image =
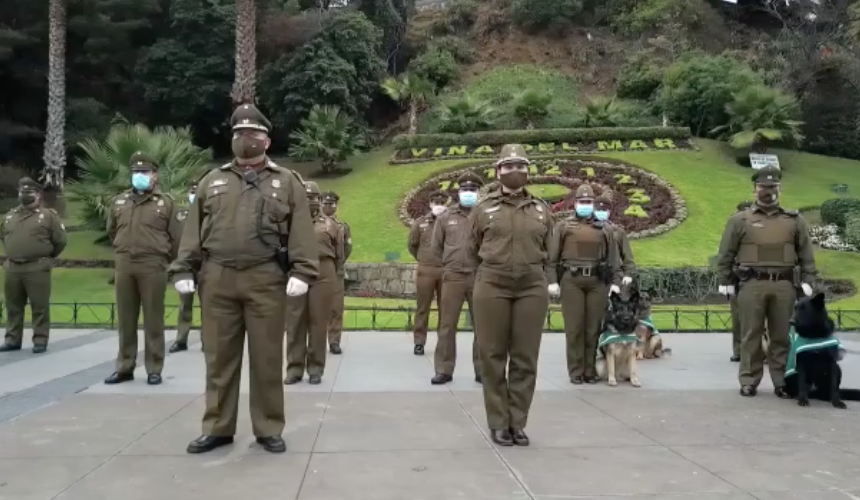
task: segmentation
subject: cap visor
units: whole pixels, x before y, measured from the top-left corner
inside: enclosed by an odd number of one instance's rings
[[[269,129],[264,126],[256,124],[252,124],[238,124],[232,127],[233,132],[234,131],[246,129],[247,130],[253,130],[262,131],[268,133]]]
[[[527,165],[531,165],[531,161],[527,158],[521,157],[514,158],[506,158],[500,159],[495,162],[495,166],[499,166],[507,164],[516,163],[524,163]]]

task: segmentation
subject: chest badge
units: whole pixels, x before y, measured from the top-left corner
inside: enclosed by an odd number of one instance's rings
[[[182,221],[184,221],[187,217],[187,213],[183,211],[184,212],[178,212],[177,215],[177,220],[181,222]]]
[[[752,227],[759,228],[763,228],[764,226],[765,225],[761,222],[759,221],[755,221],[752,223]]]
[[[485,209],[485,213],[491,213],[496,212],[501,209],[500,208],[499,206],[494,206],[496,207],[493,207]]]
[[[157,206],[162,207],[164,206],[164,201],[160,199],[159,198]]]
[[[214,187],[223,186],[227,184],[227,181],[224,179],[216,179],[211,182],[209,187]]]
[[[281,183],[279,179],[273,179],[272,182],[272,187],[278,189],[281,187]]]
[[[454,226],[458,224],[458,221],[456,220],[450,220],[448,223],[449,226]]]
[[[543,207],[541,205],[537,205],[536,208],[538,212],[542,213],[543,211]]]
[[[117,205],[123,205],[125,204],[127,200],[125,199],[119,199],[114,203]]]

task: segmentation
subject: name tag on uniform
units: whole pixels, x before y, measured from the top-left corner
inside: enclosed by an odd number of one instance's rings
[[[536,208],[538,212],[543,212],[543,206],[539,205],[537,205]]]
[[[418,227],[423,228],[429,227],[428,226],[429,224],[427,223],[423,223]]]
[[[278,189],[281,187],[281,183],[279,179],[273,179],[272,182],[272,187]]]
[[[762,228],[765,226],[760,221],[756,221],[752,223],[752,227],[758,228]]]
[[[164,205],[164,201],[160,199],[159,199],[157,204],[159,207],[163,207]]]
[[[449,220],[448,223],[449,226],[457,225],[458,223],[458,221],[456,220]]]
[[[227,180],[225,179],[215,179],[210,183],[209,187],[216,187],[223,186],[227,184]]]
[[[492,213],[497,211],[501,209],[500,208],[499,206],[494,206],[496,207],[493,207],[485,209],[485,213]]]
[[[119,199],[115,201],[116,206],[117,205],[121,205],[125,204],[127,200],[125,199]]]

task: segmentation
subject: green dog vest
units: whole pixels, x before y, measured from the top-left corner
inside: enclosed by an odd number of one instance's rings
[[[846,352],[844,347],[836,337],[832,335],[826,338],[820,338],[812,339],[799,336],[792,327],[789,333],[791,344],[786,366],[785,377],[796,374],[796,357],[798,353],[805,352],[817,351],[830,348],[837,348],[839,353],[837,361],[841,361],[844,357]]]
[[[599,343],[598,348],[603,347],[610,344],[617,343],[634,343],[638,342],[638,337],[634,334],[622,334],[614,333],[608,330],[601,334],[599,339]]]

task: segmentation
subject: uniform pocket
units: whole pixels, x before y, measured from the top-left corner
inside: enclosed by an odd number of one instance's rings
[[[288,204],[269,198],[265,200],[265,209],[270,221],[276,224],[281,224],[286,222],[291,212],[290,207]]]
[[[206,198],[203,207],[204,213],[209,214],[217,213],[221,207],[223,202],[223,197],[228,191],[228,186],[215,186],[207,189],[206,192]]]
[[[149,210],[141,219],[142,223],[159,231],[166,231],[169,223],[169,217],[165,210],[161,209],[162,210]]]

